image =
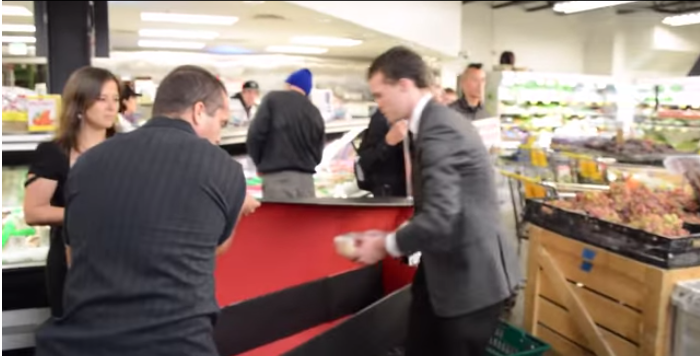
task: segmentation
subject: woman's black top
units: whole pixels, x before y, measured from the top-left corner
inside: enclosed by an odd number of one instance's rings
[[[56,181],[57,187],[51,199],[51,205],[57,207],[65,207],[65,201],[64,188],[70,167],[69,155],[55,141],[50,141],[39,144],[35,152],[33,162],[29,169],[29,177],[24,186],[32,184],[35,180],[41,178]],[[67,270],[67,265],[62,226],[51,226],[49,252],[47,258],[46,272],[48,300],[54,317],[61,316],[63,308],[63,287]]]

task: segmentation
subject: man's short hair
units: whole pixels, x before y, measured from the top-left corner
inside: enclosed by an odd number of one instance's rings
[[[465,68],[465,72],[470,69],[474,69],[481,70],[483,66],[483,64],[481,63],[471,63]]]
[[[382,54],[373,61],[368,71],[368,79],[377,73],[382,73],[387,81],[395,83],[401,79],[408,79],[413,81],[418,88],[424,89],[430,87],[431,76],[428,67],[419,54],[403,46],[398,46],[390,49]]]
[[[447,94],[456,94],[456,91],[454,89],[447,87],[449,88],[445,88],[444,91]]]
[[[167,75],[161,82],[157,90],[153,106],[153,116],[178,116],[194,106],[198,102],[202,102],[206,109],[207,115],[214,116],[217,110],[221,109],[224,105],[224,97],[227,97],[227,92],[225,86],[213,74],[201,67],[190,65],[185,65],[176,68]]]

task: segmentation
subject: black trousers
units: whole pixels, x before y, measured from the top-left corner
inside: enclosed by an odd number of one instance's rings
[[[406,356],[484,356],[490,339],[497,328],[504,306],[503,300],[491,306],[464,315],[446,318],[437,316],[431,304],[422,266],[419,266],[412,287],[412,301],[406,350]]]
[[[63,300],[64,286],[66,278],[67,270],[66,251],[62,236],[60,227],[52,227],[50,245],[46,265],[46,277],[48,300],[52,316],[57,318],[63,316]]]

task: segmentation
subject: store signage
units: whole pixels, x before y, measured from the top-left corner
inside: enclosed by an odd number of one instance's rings
[[[487,148],[490,149],[495,147],[499,147],[501,142],[501,125],[500,118],[496,117],[477,120],[472,122],[481,136],[482,140]]]

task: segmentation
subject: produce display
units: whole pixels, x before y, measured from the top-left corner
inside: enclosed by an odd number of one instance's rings
[[[629,180],[625,182],[611,184],[609,191],[577,193],[574,199],[556,200],[548,203],[559,208],[589,215],[596,218],[610,222],[620,224],[670,238],[684,237],[690,234],[684,223],[697,224],[700,220],[698,214],[699,207],[696,197],[691,193],[683,189],[652,189],[633,180]]]
[[[555,138],[551,141],[553,145],[557,145],[561,147],[578,148],[597,151],[613,155],[623,155],[628,156],[658,154],[674,154],[678,153],[673,147],[667,144],[658,143],[648,139],[627,139],[620,143],[617,142],[616,138],[608,137],[592,137],[582,140],[563,139]]]

